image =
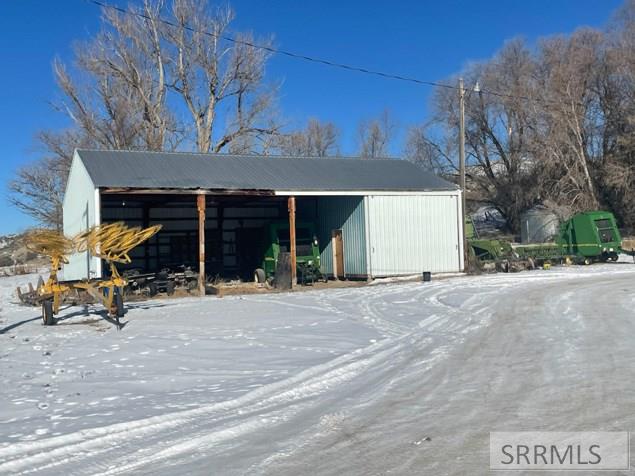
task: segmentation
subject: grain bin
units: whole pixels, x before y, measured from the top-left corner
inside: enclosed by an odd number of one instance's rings
[[[521,215],[521,243],[540,243],[552,241],[558,232],[559,222],[558,217],[551,211],[543,207],[536,207],[527,211]]]

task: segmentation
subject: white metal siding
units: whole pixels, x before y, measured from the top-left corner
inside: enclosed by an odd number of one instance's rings
[[[63,206],[63,232],[68,237],[72,237],[92,226],[100,223],[100,209],[99,190],[95,188],[91,179],[82,162],[76,154],[73,160],[66,189]],[[61,279],[68,280],[76,280],[101,277],[101,260],[88,255],[87,252],[73,254],[69,258],[69,263],[64,265]]]
[[[371,275],[375,277],[416,274],[424,271],[439,272],[456,272],[462,270],[462,237],[460,192],[447,192],[446,194],[383,196],[371,195],[366,198],[368,244]]]

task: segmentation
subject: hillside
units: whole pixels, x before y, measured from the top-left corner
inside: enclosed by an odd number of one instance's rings
[[[20,234],[13,234],[0,236],[0,273],[5,274],[9,270],[16,267],[30,266],[40,266],[46,264],[47,260],[28,250],[24,244],[25,233]]]

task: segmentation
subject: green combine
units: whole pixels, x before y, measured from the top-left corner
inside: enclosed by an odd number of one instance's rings
[[[621,252],[632,254],[632,251],[622,249],[622,240],[613,213],[601,211],[591,211],[577,214],[560,225],[559,231],[554,242],[550,243],[514,245],[504,240],[490,239],[482,239],[478,237],[471,219],[466,220],[466,235],[470,252],[481,265],[495,265],[497,269],[508,270],[512,268],[531,268],[537,264],[544,263],[564,263],[589,264],[597,262],[617,261]]]

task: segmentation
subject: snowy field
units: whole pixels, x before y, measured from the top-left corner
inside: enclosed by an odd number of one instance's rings
[[[271,295],[199,299],[159,300],[131,304],[121,332],[99,317],[100,307],[65,309],[56,327],[42,327],[38,309],[17,306],[14,287],[35,277],[0,278],[0,474],[139,474],[264,475],[488,474],[488,432],[528,430],[635,430],[635,267],[629,259],[622,263],[483,276]]]

